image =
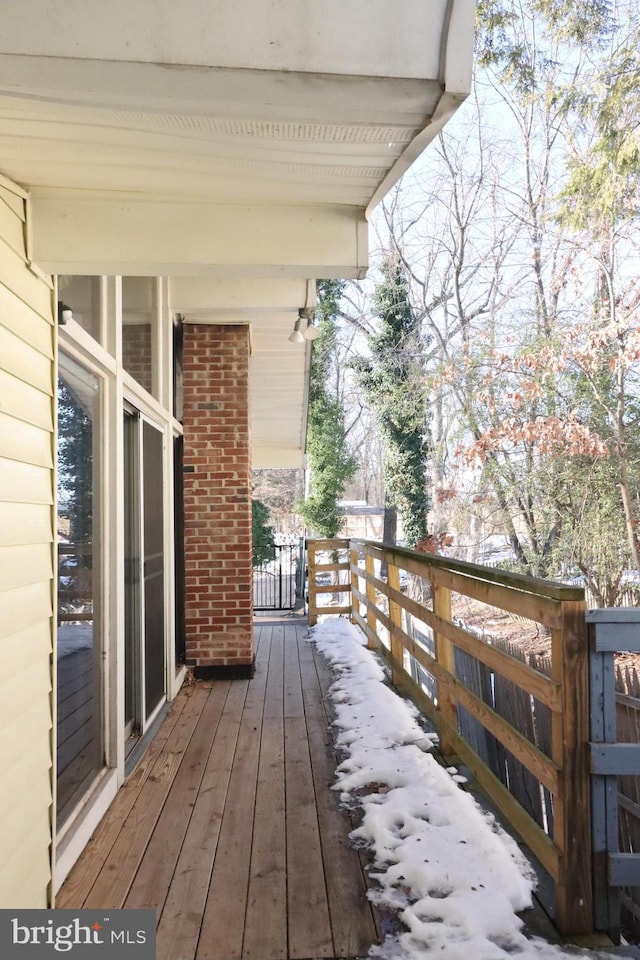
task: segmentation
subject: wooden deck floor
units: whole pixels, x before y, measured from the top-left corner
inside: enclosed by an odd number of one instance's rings
[[[377,920],[366,898],[366,884],[359,855],[349,847],[347,836],[352,825],[330,788],[335,763],[323,697],[330,679],[324,661],[304,639],[306,627],[303,623],[256,623],[257,669],[253,681],[198,683],[182,691],[144,757],[118,796],[58,895],[56,907],[153,907],[158,915],[157,960],[308,960],[312,958],[353,958],[365,955],[378,938]]]

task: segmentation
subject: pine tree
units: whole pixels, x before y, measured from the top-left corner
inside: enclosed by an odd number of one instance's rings
[[[346,443],[345,420],[342,402],[329,388],[331,362],[335,348],[335,326],[339,302],[344,285],[342,281],[318,281],[317,325],[320,332],[313,344],[310,378],[307,451],[311,482],[309,497],[298,504],[298,510],[309,528],[322,537],[331,538],[337,536],[341,523],[338,502],[344,491],[346,484],[356,472],[357,464]]]
[[[274,528],[269,524],[270,512],[267,506],[259,500],[253,498],[252,503],[252,548],[253,566],[260,566],[263,562],[273,559],[274,553]]]
[[[426,536],[429,506],[426,488],[426,470],[428,458],[425,393],[422,358],[424,346],[420,320],[411,308],[407,281],[400,265],[391,254],[383,262],[381,268],[382,279],[374,291],[373,308],[380,321],[380,330],[369,337],[370,357],[360,357],[354,363],[357,379],[379,424],[384,446],[384,474],[387,502],[397,509],[402,520],[406,545],[413,546]]]
[[[93,536],[93,425],[90,417],[80,400],[61,379],[58,386],[58,466],[61,507],[69,519],[69,539],[75,543],[91,543]]]

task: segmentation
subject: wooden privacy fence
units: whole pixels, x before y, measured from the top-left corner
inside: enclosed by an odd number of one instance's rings
[[[583,589],[369,541],[338,539],[309,541],[309,620],[314,624],[319,614],[348,614],[366,635],[369,647],[380,653],[390,665],[393,683],[412,698],[437,727],[442,754],[459,757],[473,772],[480,786],[555,881],[555,922],[564,935],[593,931],[590,818],[589,713],[588,656]],[[512,618],[534,623],[548,640],[549,659],[525,661],[467,629],[455,613],[462,597],[481,607],[506,611]]]

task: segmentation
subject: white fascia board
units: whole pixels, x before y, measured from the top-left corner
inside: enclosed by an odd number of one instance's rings
[[[467,97],[471,90],[473,70],[473,59],[475,39],[475,16],[476,0],[450,0],[448,26],[442,38],[441,57],[441,77],[446,93]]]
[[[366,209],[366,216],[368,220],[374,210],[401,177],[412,165],[428,146],[439,134],[458,108],[466,98],[468,94],[452,94],[444,93],[439,100],[438,105],[429,123],[411,142],[379,185]]]
[[[164,64],[169,67],[187,65],[269,70],[332,73],[368,76],[424,77],[437,68],[439,40],[448,0],[336,0],[241,0],[180,0],[110,0],[108,6],[101,0],[38,0],[36,16],[32,4],[19,0],[3,0],[0,53],[110,61],[132,61]]]
[[[33,196],[33,259],[45,272],[61,274],[249,278],[361,278],[366,272],[368,257],[367,224],[362,209],[343,205],[255,205],[120,199],[99,195],[88,198]]]
[[[287,468],[303,469],[306,465],[306,456],[302,450],[298,449],[271,448],[267,446],[254,446],[252,449],[252,469]]]
[[[434,111],[427,123],[408,145],[378,186],[366,209],[366,215],[368,219],[374,209],[432,141],[438,136],[445,125],[471,92],[475,33],[475,0],[449,0],[446,18],[442,34],[439,74],[442,92]]]

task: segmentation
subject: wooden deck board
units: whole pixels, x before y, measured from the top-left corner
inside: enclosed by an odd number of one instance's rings
[[[160,912],[164,905],[205,771],[207,761],[224,707],[230,685],[228,681],[213,685],[203,708],[199,722],[190,741],[166,802],[145,852],[124,906],[128,908],[152,907]]]
[[[146,781],[116,840],[94,885],[85,902],[85,908],[122,908],[140,863],[153,832],[187,747],[210,691],[204,686],[196,686],[154,767],[153,772]]]
[[[289,949],[291,957],[334,957],[334,948],[329,913],[323,856],[312,772],[306,721],[302,707],[302,688],[296,636],[292,634],[287,664],[287,706],[293,714],[285,717],[285,771],[287,814],[286,818],[289,933]],[[300,715],[296,715],[295,704],[300,704]]]
[[[181,691],[161,729],[125,786],[121,790],[86,850],[58,895],[57,906],[154,907],[158,914],[157,960],[300,960],[364,956],[378,937],[359,856],[348,844],[349,814],[340,809],[335,793],[329,789],[335,762],[323,695],[330,676],[318,668],[313,647],[303,640],[307,630],[294,622],[257,624],[256,628],[256,675],[252,681],[217,682],[211,687],[201,683]]]
[[[130,811],[136,802],[147,779],[151,775],[164,748],[187,703],[190,691],[184,690],[179,698],[174,701],[163,724],[131,776],[118,792],[99,828],[89,842],[83,854],[74,866],[56,897],[56,908],[83,908],[87,896],[97,879]]]
[[[212,873],[248,684],[245,680],[232,684],[210,753],[198,796],[157,931],[157,960],[191,960],[195,956],[206,899]]]
[[[213,872],[203,918],[196,956],[199,960],[241,960],[249,880],[262,718],[267,675],[268,650],[269,644],[262,637],[256,659],[256,674],[247,694],[227,796],[216,858],[223,868]]]
[[[243,959],[260,960],[264,957],[280,960],[287,957],[287,921],[286,876],[284,755],[283,705],[283,650],[284,638],[282,632],[270,629],[271,640],[262,727],[261,744],[254,822],[253,844],[243,947]]]

